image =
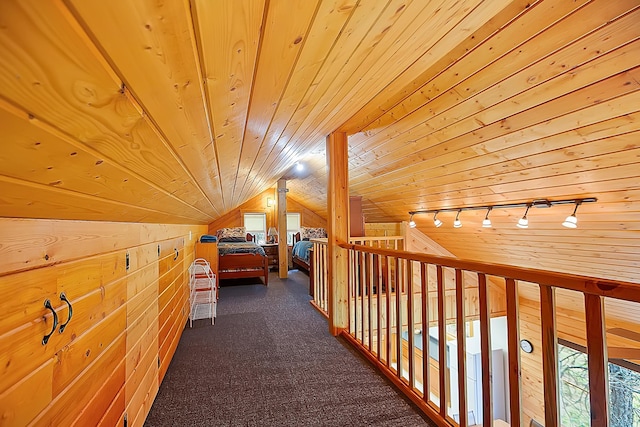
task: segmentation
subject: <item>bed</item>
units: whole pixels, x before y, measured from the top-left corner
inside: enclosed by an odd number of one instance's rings
[[[263,277],[264,286],[268,286],[268,276],[269,272],[268,263],[268,259],[262,247],[253,241],[251,234],[246,233],[244,227],[237,227],[235,228],[218,230],[218,253],[219,251],[218,274],[220,279]]]
[[[312,238],[324,238],[328,237],[324,228],[313,228],[301,227],[301,231],[297,233],[293,236],[292,261],[294,267],[302,268],[308,272],[309,278],[309,295],[314,296],[314,283],[313,276],[314,276],[312,255],[313,249],[313,243],[309,240]]]
[[[294,244],[292,250],[292,262],[294,267],[298,267],[303,269],[309,272],[311,269],[311,254],[313,247],[313,243],[307,240],[302,240],[300,231],[293,236],[293,240]]]

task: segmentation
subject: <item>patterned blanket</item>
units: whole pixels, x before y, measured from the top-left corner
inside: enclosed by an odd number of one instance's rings
[[[219,255],[222,256],[229,254],[238,254],[243,253],[258,254],[264,256],[266,256],[264,249],[260,246],[253,242],[248,242],[220,242],[218,245]]]

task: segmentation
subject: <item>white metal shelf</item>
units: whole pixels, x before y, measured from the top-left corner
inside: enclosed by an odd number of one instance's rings
[[[215,324],[217,297],[217,278],[211,269],[208,261],[202,258],[196,258],[189,268],[190,280],[189,279],[190,296],[190,312],[189,316],[190,326],[191,328],[194,320],[211,318],[213,324]]]

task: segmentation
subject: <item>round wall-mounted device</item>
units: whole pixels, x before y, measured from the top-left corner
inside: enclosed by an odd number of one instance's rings
[[[520,346],[523,351],[527,353],[532,353],[533,351],[533,346],[531,342],[528,340],[524,339],[520,341]]]

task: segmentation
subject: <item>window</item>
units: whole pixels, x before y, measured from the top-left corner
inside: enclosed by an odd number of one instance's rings
[[[256,243],[260,244],[264,244],[266,241],[266,213],[244,213],[244,226],[246,229],[247,233],[250,233],[255,236]]]
[[[587,363],[587,356],[582,348],[572,343],[561,340],[562,344],[558,343],[558,357],[560,384],[560,413],[562,426],[583,426],[588,427],[590,423],[590,410]],[[625,361],[616,359],[616,363],[609,362],[609,421],[611,426],[624,426],[635,427],[640,426],[640,373],[636,372],[637,366]],[[622,365],[627,365],[630,369]]]
[[[287,244],[292,246],[293,242],[293,236],[300,231],[301,221],[301,217],[300,213],[287,213]]]

